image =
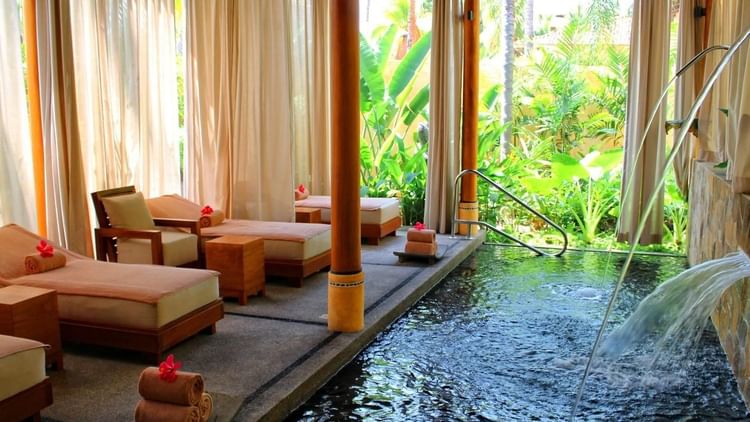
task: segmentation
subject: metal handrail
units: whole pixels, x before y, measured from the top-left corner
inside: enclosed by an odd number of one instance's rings
[[[525,202],[480,172],[474,169],[467,169],[460,172],[456,177],[454,183],[454,194],[453,203],[454,215],[451,236],[455,238],[457,224],[465,224],[469,225],[467,237],[471,238],[471,225],[475,225],[482,226],[499,234],[529,249],[542,256],[559,257],[567,250],[568,242],[567,234],[562,228],[547,217],[534,209]],[[468,174],[473,174],[477,176],[512,199],[517,203],[536,216],[542,219],[549,225],[561,233],[563,237],[563,244],[561,249],[557,252],[553,254],[546,252],[515,237],[510,234],[503,231],[488,223],[478,220],[464,220],[458,218],[458,184],[463,177]]]

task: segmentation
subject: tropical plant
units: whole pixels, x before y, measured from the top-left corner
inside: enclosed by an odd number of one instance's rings
[[[387,78],[387,67],[392,50],[396,43],[397,26],[390,26],[381,33],[377,42],[371,44],[364,35],[360,35],[361,76],[360,81],[360,109],[363,120],[363,129],[360,148],[360,171],[365,194],[399,196],[405,202],[413,203],[415,210],[409,210],[409,205],[405,203],[405,223],[411,223],[412,213],[415,219],[421,219],[424,201],[424,190],[426,170],[426,139],[422,143],[411,141],[420,133],[413,130],[420,120],[426,120],[430,86],[426,83],[418,87],[417,76],[430,49],[431,33],[425,34],[413,45]]]
[[[579,159],[566,154],[554,154],[549,164],[550,168],[550,177],[527,177],[520,181],[528,190],[544,196],[554,195],[566,198],[566,202],[571,207],[570,211],[580,231],[583,242],[589,244],[595,239],[601,220],[616,207],[619,195],[619,176],[623,153],[622,149],[614,149],[603,153],[594,151]]]

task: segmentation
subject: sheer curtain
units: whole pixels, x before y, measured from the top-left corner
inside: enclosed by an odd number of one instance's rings
[[[174,0],[106,0],[94,2],[71,2],[72,20],[77,29],[73,34],[74,53],[80,122],[86,155],[93,158],[87,161],[88,185],[92,191],[132,184],[147,196],[181,192],[179,159],[175,49]]]
[[[294,216],[293,193],[291,87],[291,63],[289,3],[275,0],[239,1],[237,11],[241,29],[237,39],[238,58],[236,62],[237,82],[233,127],[232,152],[232,176],[233,188],[232,215],[237,218],[280,221],[292,221]]]
[[[733,59],[729,72],[729,92],[732,93],[729,109],[726,148],[731,162],[729,176],[732,181],[732,188],[735,193],[750,193],[750,67],[747,63],[750,59],[750,48],[746,43]],[[744,1],[739,1],[735,10],[734,19],[732,27],[732,42],[743,34],[750,26],[750,4]]]
[[[295,184],[303,184],[314,194],[326,195],[330,193],[330,150],[331,146],[329,122],[330,106],[329,84],[330,74],[328,68],[329,59],[328,52],[328,0],[291,0],[291,6],[292,82],[294,177]]]
[[[37,225],[34,201],[35,189],[33,176],[31,146],[26,96],[24,86],[21,56],[21,29],[19,25],[19,11],[16,1],[5,1],[0,4],[0,38],[0,73],[2,77],[0,81],[0,225],[15,223],[23,226],[33,231],[37,231]]]
[[[216,203],[225,204],[232,217],[259,220],[293,221],[293,203],[294,170],[293,166],[294,108],[292,94],[294,82],[292,75],[292,2],[271,0],[235,1],[210,3],[188,2],[188,87],[188,142],[189,162],[188,185],[191,198],[200,202],[209,202],[213,196]],[[302,122],[302,128],[311,126]]]
[[[93,254],[88,208],[88,194],[85,182],[83,151],[77,104],[73,66],[72,32],[75,27],[71,25],[70,3],[53,0],[40,0],[37,4],[37,15],[40,91],[45,162],[45,182],[48,237],[64,247],[89,256]]]
[[[229,213],[231,209],[231,149],[233,112],[235,97],[236,74],[233,64],[236,59],[237,20],[235,12],[236,0],[217,0],[213,1],[191,1],[187,3],[187,29],[186,118],[187,137],[186,150],[187,196],[200,204],[211,204]]]
[[[660,243],[663,232],[663,194],[656,202],[650,213],[646,212],[647,201],[656,191],[657,180],[662,176],[665,160],[664,107],[655,120],[642,146],[640,144],[648,118],[667,80],[669,46],[670,2],[634,0],[630,48],[630,69],[629,73],[625,144],[625,156],[622,188],[624,193],[627,186],[631,184],[629,195],[623,198],[618,236],[619,241],[639,242],[643,244]],[[642,219],[648,219],[644,231],[639,239],[634,238],[636,230]]]
[[[430,128],[429,137],[425,221],[428,227],[433,228],[442,233],[450,232],[452,223],[453,181],[459,171],[460,149],[460,119],[462,91],[462,34],[460,0],[448,0],[433,3],[433,25],[430,83]]]

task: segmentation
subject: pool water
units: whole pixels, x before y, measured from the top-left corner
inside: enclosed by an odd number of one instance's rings
[[[288,419],[301,420],[568,420],[588,356],[625,255],[570,251],[561,258],[538,257],[521,248],[484,246],[472,256],[474,271],[462,265],[380,336]],[[699,346],[688,358],[651,370],[643,369],[649,353],[636,351],[613,365],[596,365],[588,380],[577,415],[580,420],[694,420],[717,419],[742,420],[749,417],[713,328],[710,323]],[[656,285],[686,268],[684,257],[635,256],[609,325],[617,326]]]

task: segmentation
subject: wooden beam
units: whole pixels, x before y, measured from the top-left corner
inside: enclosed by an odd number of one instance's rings
[[[359,97],[359,0],[332,0],[330,4],[331,77],[332,193],[331,213],[332,243],[331,270],[329,274],[328,297],[328,326],[330,330],[346,332],[358,331],[364,328],[364,275],[361,270],[359,177],[359,150],[360,128]]]
[[[462,170],[471,169],[477,169],[478,129],[478,118],[479,44],[480,15],[479,0],[465,0],[463,21],[464,31],[463,93],[462,132],[462,146],[461,150]],[[461,202],[459,206],[459,218],[466,220],[478,220],[477,187],[477,177],[471,174],[463,177],[461,181]],[[466,234],[469,228],[465,225],[459,225],[459,233]],[[473,231],[479,227],[473,226]]]
[[[46,214],[45,183],[44,152],[41,116],[37,42],[36,19],[36,0],[24,0],[23,8],[24,16],[24,40],[26,49],[27,67],[26,77],[27,79],[29,106],[29,117],[34,178],[35,201],[37,218],[38,234],[43,237],[47,237]]]

